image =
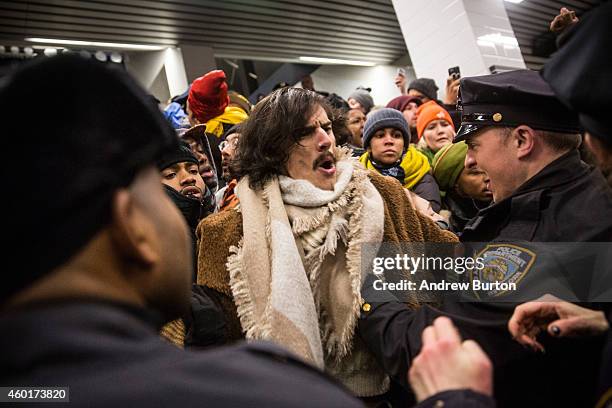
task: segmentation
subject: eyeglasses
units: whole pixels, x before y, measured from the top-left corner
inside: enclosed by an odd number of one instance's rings
[[[238,143],[238,138],[234,138],[229,141],[225,140],[220,143],[219,146],[219,148],[222,152],[226,147],[230,146],[228,147],[236,148]]]

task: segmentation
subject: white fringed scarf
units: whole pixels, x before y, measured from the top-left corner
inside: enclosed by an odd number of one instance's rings
[[[230,283],[239,318],[247,339],[265,339],[281,344],[319,368],[334,371],[337,365],[351,354],[355,327],[361,304],[361,243],[381,243],[383,234],[384,212],[382,198],[368,179],[366,170],[344,150],[338,149],[336,153],[338,177],[333,191],[320,190],[306,180],[296,180],[282,176],[269,181],[262,190],[254,191],[248,187],[248,178],[242,179],[236,188],[243,220],[243,238],[238,247],[231,248],[227,264],[230,275]]]

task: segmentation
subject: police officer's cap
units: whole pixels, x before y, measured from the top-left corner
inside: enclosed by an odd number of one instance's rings
[[[474,77],[466,77],[461,80],[458,107],[461,112],[461,126],[453,142],[463,141],[469,135],[487,126],[515,127],[521,125],[528,125],[534,129],[565,133],[577,133],[581,130],[576,116],[559,101],[550,87],[540,76],[537,72],[529,70],[518,70],[498,74]]]

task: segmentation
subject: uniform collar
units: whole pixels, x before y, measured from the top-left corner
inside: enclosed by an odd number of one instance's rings
[[[568,183],[580,178],[589,172],[589,166],[582,162],[578,150],[573,150],[558,158],[549,164],[543,169],[519,187],[511,197],[517,196],[526,193]]]
[[[571,151],[556,159],[522,185],[510,196],[479,211],[476,217],[469,221],[464,230],[463,239],[471,240],[469,231],[489,231],[484,234],[489,238],[497,235],[500,226],[507,224],[509,217],[514,220],[511,230],[504,231],[508,237],[533,237],[540,212],[540,202],[545,191],[556,186],[566,184],[582,177],[589,172],[589,167],[581,161],[578,151]],[[496,220],[492,225],[491,220]]]

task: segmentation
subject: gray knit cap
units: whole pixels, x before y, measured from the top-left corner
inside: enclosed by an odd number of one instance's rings
[[[382,108],[369,114],[364,126],[363,135],[363,145],[365,149],[367,149],[370,141],[374,134],[379,130],[389,127],[397,129],[401,131],[403,135],[405,148],[407,148],[410,142],[410,132],[409,127],[402,113],[397,110],[390,108]]]
[[[363,89],[358,89],[349,96],[347,100],[352,98],[360,104],[366,112],[366,115],[371,110],[374,105],[374,102],[372,97],[368,91]]]
[[[433,100],[437,100],[437,94],[438,88],[433,79],[427,78],[419,78],[414,80],[410,83],[408,87],[408,92],[410,89],[414,89],[420,92],[424,95]]]

